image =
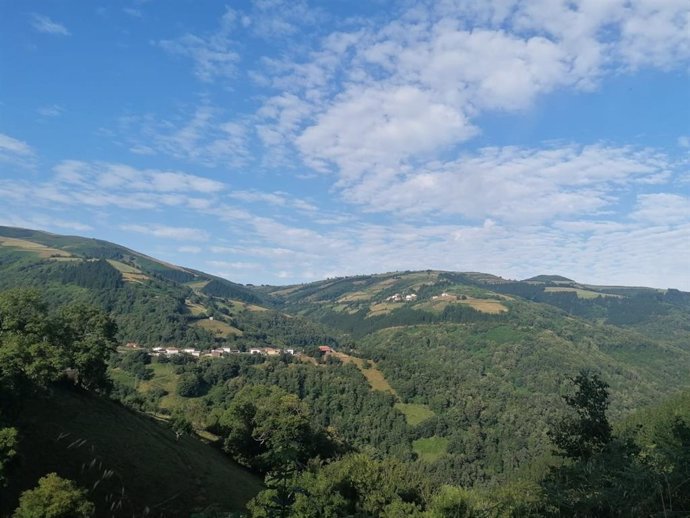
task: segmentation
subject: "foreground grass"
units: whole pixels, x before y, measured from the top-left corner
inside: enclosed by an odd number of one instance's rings
[[[148,516],[189,516],[193,511],[216,503],[226,510],[238,511],[262,488],[260,479],[234,463],[217,449],[193,437],[183,437],[178,440],[167,425],[108,400],[65,388],[55,388],[50,395],[42,395],[27,401],[20,417],[21,446],[19,467],[11,478],[11,484],[3,495],[0,514],[4,516],[14,508],[19,492],[35,486],[38,478],[52,471],[74,480],[89,491],[89,497],[98,507],[97,516],[110,516],[110,502],[116,506],[115,516],[141,516],[148,507]]]

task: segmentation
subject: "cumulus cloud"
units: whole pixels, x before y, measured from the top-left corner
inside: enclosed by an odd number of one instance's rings
[[[258,115],[262,120],[258,132],[265,145],[286,157],[289,146],[311,167],[319,171],[336,171],[343,186],[364,175],[380,177],[369,182],[383,185],[402,168],[413,168],[431,161],[480,133],[476,120],[482,112],[527,110],[539,96],[559,89],[592,90],[607,76],[643,67],[682,68],[690,57],[690,7],[681,0],[627,2],[623,0],[598,1],[580,0],[571,2],[496,0],[488,2],[447,0],[412,7],[390,22],[365,24],[350,32],[335,32],[322,40],[320,47],[299,58],[268,62],[268,71],[257,79],[272,85],[280,92],[267,100]]]
[[[437,162],[418,167],[399,170],[382,181],[381,174],[372,174],[347,185],[344,192],[348,200],[365,206],[368,211],[391,212],[405,215],[436,214],[454,214],[473,219],[493,218],[518,223],[533,223],[547,221],[555,217],[594,214],[608,207],[634,183],[656,183],[667,178],[672,167],[668,159],[659,153],[642,149],[609,147],[602,145],[580,146],[571,145],[541,149],[525,149],[513,147],[486,148],[449,162]]]

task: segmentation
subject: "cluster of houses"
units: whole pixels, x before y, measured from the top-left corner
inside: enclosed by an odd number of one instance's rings
[[[282,354],[295,355],[300,354],[293,349],[283,349],[270,347],[256,348],[252,348],[245,352],[227,347],[213,349],[204,351],[193,348],[159,347],[153,347],[150,353],[151,356],[163,356],[167,357],[174,356],[181,354],[187,354],[194,357],[215,358],[233,354],[253,354],[268,356],[278,356]],[[133,342],[129,342],[125,347],[131,349],[142,349],[139,345]]]
[[[386,298],[385,300],[389,302],[411,302],[416,301],[417,297],[417,295],[413,293],[413,294],[404,295],[404,296],[399,293],[397,293],[393,295]]]

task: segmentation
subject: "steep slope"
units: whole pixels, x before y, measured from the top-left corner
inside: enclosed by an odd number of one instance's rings
[[[9,487],[5,490],[0,511],[3,515],[14,509],[18,493],[34,486],[39,478],[50,471],[74,480],[89,491],[89,497],[97,506],[97,516],[111,516],[110,504],[115,503],[113,516],[143,516],[148,507],[148,516],[188,516],[194,511],[216,503],[226,510],[241,510],[249,499],[261,490],[261,479],[237,465],[218,450],[192,437],[183,437],[178,440],[168,426],[110,401],[83,392],[57,387],[50,393],[27,400],[17,424],[21,436],[19,464],[12,474]]]
[[[281,334],[290,325],[277,323],[278,317],[270,310],[270,302],[250,288],[194,270],[165,263],[118,245],[99,240],[70,236],[62,236],[31,230],[0,227],[0,290],[15,287],[33,287],[40,290],[47,301],[54,305],[76,301],[98,304],[113,315],[117,322],[120,342],[136,342],[148,346],[167,344],[208,348],[229,343],[235,347],[261,345]],[[307,339],[302,336],[302,341],[321,341],[324,333],[317,329],[318,338]],[[293,330],[292,335],[301,333]]]

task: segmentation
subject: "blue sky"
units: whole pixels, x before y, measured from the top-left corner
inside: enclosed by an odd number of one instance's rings
[[[487,272],[514,279],[555,272],[583,282],[690,288],[690,4],[685,0],[442,0],[425,2],[266,0],[232,2],[167,0],[95,1],[58,0],[50,1],[0,2],[0,223],[107,239],[163,259],[247,283],[285,284],[343,275],[426,268]]]

